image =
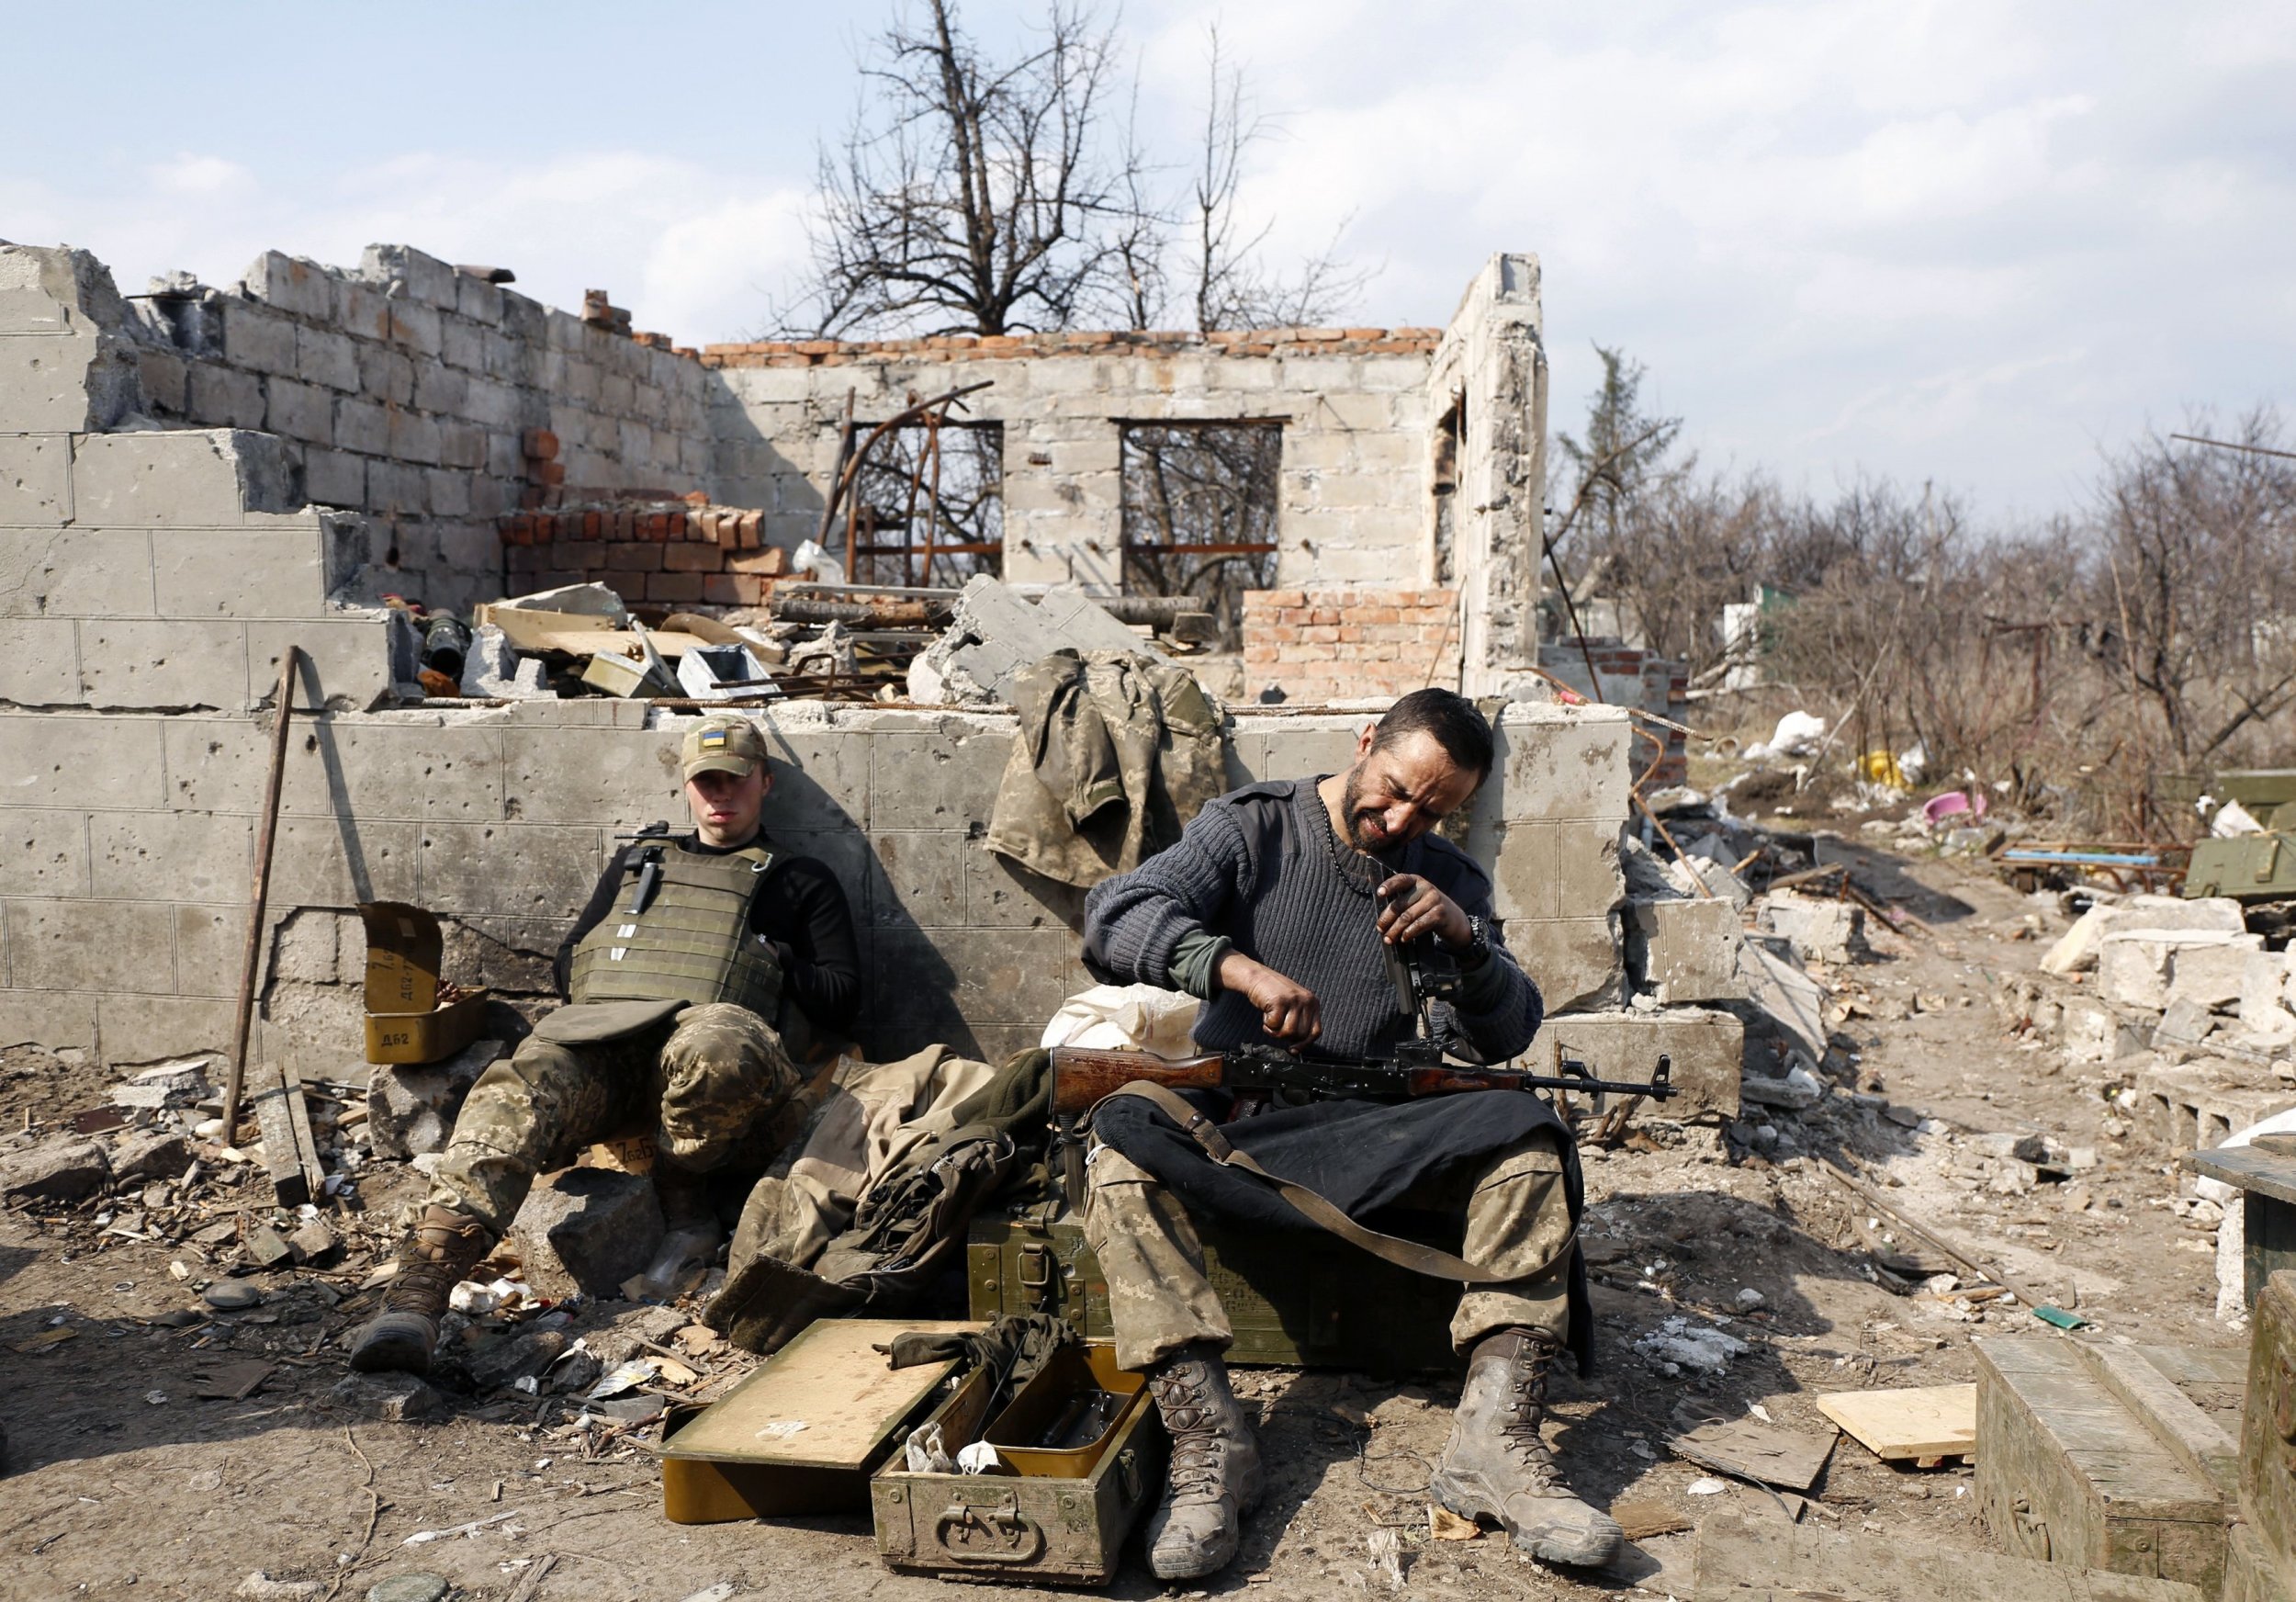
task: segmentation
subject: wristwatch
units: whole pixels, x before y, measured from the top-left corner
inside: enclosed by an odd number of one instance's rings
[[[1468,919],[1470,933],[1469,942],[1456,953],[1460,968],[1469,971],[1479,969],[1490,960],[1491,953],[1489,921],[1480,915],[1469,915]]]

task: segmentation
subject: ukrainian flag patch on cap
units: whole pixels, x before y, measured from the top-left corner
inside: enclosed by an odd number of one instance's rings
[[[702,735],[699,743],[704,750],[723,750],[730,744],[729,730],[721,728],[705,730]]]

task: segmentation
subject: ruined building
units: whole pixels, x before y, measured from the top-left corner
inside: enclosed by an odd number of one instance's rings
[[[373,247],[355,271],[267,254],[228,290],[175,279],[127,298],[85,253],[0,246],[0,1044],[29,1040],[125,1061],[227,1044],[267,755],[267,708],[288,642],[306,652],[274,877],[260,1051],[356,1055],[361,901],[411,900],[447,920],[450,977],[529,998],[618,831],[677,812],[669,709],[603,698],[478,705],[422,701],[393,665],[386,595],[448,609],[589,577],[653,606],[750,605],[820,523],[843,441],[922,397],[985,380],[932,449],[933,515],[876,516],[904,484],[860,485],[850,549],[831,542],[857,581],[945,583],[973,571],[1122,593],[1216,556],[1234,561],[1245,698],[1280,689],[1283,714],[1239,704],[1230,733],[1232,778],[1329,770],[1359,720],[1302,708],[1440,683],[1498,694],[1536,663],[1545,392],[1535,258],[1492,257],[1445,330],[1283,330],[1199,337],[1148,333],[673,347],[594,296],[579,317],[404,247]],[[1008,713],[784,704],[760,714],[787,763],[768,827],[846,872],[877,979],[872,1052],[945,1038],[988,1055],[1025,1044],[1075,987],[1075,893],[1020,874],[978,843],[1014,728]],[[1469,843],[1496,871],[1507,936],[1558,1006],[1624,1021],[1617,841],[1650,750],[1618,711],[1523,701],[1500,718],[1503,766],[1479,802]],[[1176,522],[1167,478],[1186,468],[1212,512]]]

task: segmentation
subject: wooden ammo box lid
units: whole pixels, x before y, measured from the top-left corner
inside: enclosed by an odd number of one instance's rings
[[[894,1370],[874,1348],[906,1332],[973,1333],[985,1327],[976,1321],[831,1319],[816,1321],[719,1400],[696,1413],[667,1419],[657,1452],[663,1459],[665,1514],[675,1523],[714,1522],[771,1515],[861,1509],[868,1506],[867,1474],[956,1365],[951,1359]]]

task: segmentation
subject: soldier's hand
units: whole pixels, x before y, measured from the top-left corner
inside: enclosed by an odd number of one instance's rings
[[[1222,987],[1244,995],[1261,1013],[1264,1030],[1272,1039],[1289,1045],[1303,1045],[1321,1036],[1320,1002],[1312,991],[1267,966],[1231,951],[1221,960],[1219,976]]]
[[[1415,874],[1397,874],[1383,882],[1377,892],[1381,908],[1376,923],[1383,938],[1390,944],[1400,944],[1422,934],[1433,933],[1445,946],[1456,950],[1466,947],[1474,936],[1465,911],[1429,881]]]

